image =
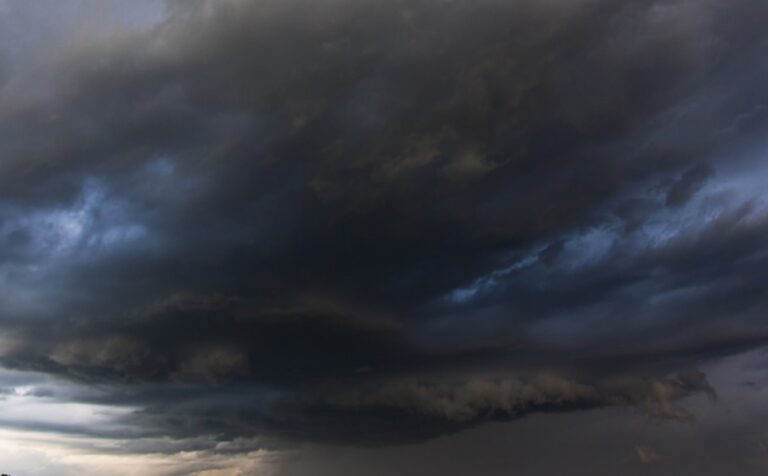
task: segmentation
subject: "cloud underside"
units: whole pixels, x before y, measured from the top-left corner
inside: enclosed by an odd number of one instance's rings
[[[764,88],[768,5],[759,0],[619,2],[603,0],[493,1],[307,2],[302,1],[167,1],[163,16],[146,26],[99,26],[64,17],[34,41],[17,24],[35,26],[41,12],[13,0],[0,14],[0,65],[0,361],[4,367],[42,372],[107,389],[105,395],[78,399],[140,408],[124,418],[153,436],[209,433],[221,438],[266,435],[284,439],[369,444],[405,443],[529,413],[634,405],[653,417],[691,420],[679,400],[699,392],[715,395],[703,374],[690,371],[700,360],[765,343],[768,211],[761,188],[768,173],[762,151],[768,93]],[[638,446],[637,457],[649,464],[661,459],[653,450]]]

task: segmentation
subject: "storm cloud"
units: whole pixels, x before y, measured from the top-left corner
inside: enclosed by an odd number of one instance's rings
[[[0,6],[0,363],[5,369],[42,374],[75,390],[38,397],[131,409],[95,437],[176,438],[210,450],[250,439],[240,453],[309,442],[371,446],[407,444],[533,414],[631,407],[652,418],[695,421],[682,402],[698,394],[717,395],[704,374],[696,370],[703,362],[766,345],[768,205],[765,201],[768,52],[768,4],[759,0],[560,1],[342,0],[247,0],[142,1],[128,8],[115,1],[7,1]],[[650,446],[636,444],[633,457],[656,467],[666,459]]]

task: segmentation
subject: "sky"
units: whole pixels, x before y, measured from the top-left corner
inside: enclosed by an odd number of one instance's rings
[[[0,0],[0,472],[18,476],[86,475],[219,476],[435,476],[765,475],[768,467],[768,333],[768,29],[768,2],[755,0]]]

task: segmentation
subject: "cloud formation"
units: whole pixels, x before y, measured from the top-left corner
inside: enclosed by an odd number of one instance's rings
[[[618,2],[605,0],[496,1],[400,0],[386,4],[367,1],[141,1],[128,15],[117,2],[8,0],[0,10],[0,152],[0,364],[102,388],[105,393],[69,395],[75,401],[132,407],[121,421],[143,436],[233,440],[262,437],[266,440],[393,444],[417,441],[471,427],[482,421],[513,418],[535,412],[632,405],[653,416],[689,422],[693,416],[679,401],[713,390],[702,373],[688,372],[704,359],[765,344],[768,210],[763,190],[768,168],[763,158],[768,92],[764,87],[768,5],[759,0]]]

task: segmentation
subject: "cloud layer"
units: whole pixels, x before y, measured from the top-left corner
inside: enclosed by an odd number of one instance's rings
[[[116,2],[0,2],[0,357],[3,367],[36,371],[103,390],[67,395],[74,402],[128,406],[120,424],[143,436],[203,437],[221,441],[263,437],[255,447],[311,440],[376,445],[418,441],[490,421],[537,413],[633,404],[654,416],[688,421],[693,417],[678,401],[696,393],[714,394],[704,375],[690,371],[703,359],[765,344],[768,208],[763,196],[768,94],[765,88],[768,5],[759,0],[618,2],[605,0],[496,1],[402,0],[386,3],[346,1],[143,1],[128,9]],[[639,445],[637,458],[657,461],[655,450]]]

